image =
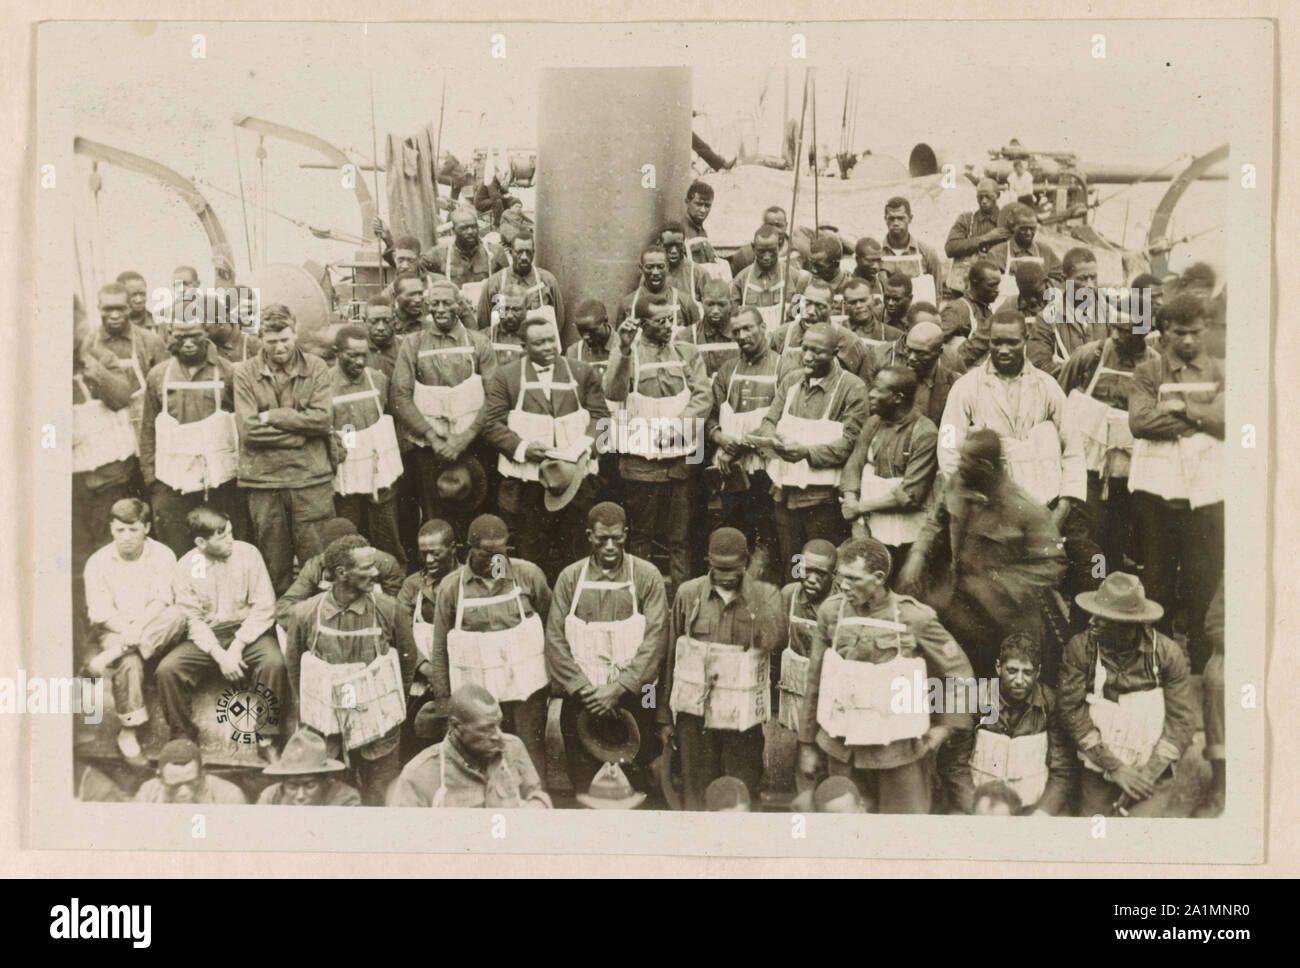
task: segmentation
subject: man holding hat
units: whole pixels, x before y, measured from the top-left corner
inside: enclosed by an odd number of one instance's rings
[[[328,758],[325,739],[309,729],[300,729],[287,741],[280,760],[263,770],[264,775],[278,778],[261,792],[257,800],[258,805],[330,806],[361,806],[363,801],[356,789],[330,775],[348,769],[340,760]]]
[[[505,729],[522,739],[539,774],[545,771],[544,739],[547,713],[548,681],[545,666],[543,620],[550,606],[551,594],[542,570],[530,561],[507,556],[509,532],[503,519],[486,513],[474,519],[469,528],[466,563],[446,577],[438,587],[431,655],[433,695],[439,712],[446,708],[445,700],[464,684],[479,684],[501,703]]]
[[[483,437],[499,453],[497,467],[501,477],[497,505],[512,527],[520,556],[541,566],[549,582],[581,551],[576,544],[587,509],[593,504],[598,466],[591,452],[600,424],[609,416],[598,375],[591,365],[560,357],[558,335],[554,324],[536,310],[525,320],[522,333],[527,358],[499,367],[487,385]]]
[[[654,756],[655,706],[668,700],[656,694],[655,684],[667,645],[667,606],[662,575],[650,562],[624,551],[627,532],[625,511],[618,505],[604,501],[588,511],[586,535],[591,555],[566,566],[557,579],[546,625],[546,665],[550,681],[564,697],[560,721],[573,789],[585,789],[601,764],[615,758],[631,764],[632,780],[640,791],[650,789],[649,764]],[[620,732],[628,744],[620,749],[607,735]]]
[[[763,725],[770,717],[770,660],[786,646],[786,628],[780,590],[747,574],[749,554],[744,534],[726,526],[711,534],[708,551],[709,572],[678,587],[670,616],[670,633],[661,678],[661,693],[656,716],[665,748],[676,738],[681,754],[687,810],[703,810],[705,789],[717,776],[730,775],[742,780],[756,799],[763,768]]]
[[[1010,237],[1010,230],[999,227],[998,186],[992,179],[984,178],[976,184],[977,210],[961,213],[953,224],[945,244],[945,253],[952,261],[944,283],[942,297],[946,300],[956,299],[965,291],[971,262]]]
[[[1180,645],[1152,627],[1164,614],[1163,606],[1146,598],[1142,583],[1133,575],[1112,571],[1096,591],[1077,594],[1077,604],[1091,616],[1089,628],[1070,639],[1063,654],[1059,692],[1061,717],[1083,763],[1080,811],[1083,816],[1121,814],[1139,816],[1160,816],[1165,805],[1166,778],[1191,742],[1195,729],[1195,709],[1188,663]]]

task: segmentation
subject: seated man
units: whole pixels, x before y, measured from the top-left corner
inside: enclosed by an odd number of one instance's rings
[[[157,759],[158,776],[147,780],[136,794],[135,801],[141,803],[215,804],[247,804],[247,799],[237,784],[204,772],[199,747],[190,739],[173,739],[162,748]]]
[[[358,806],[363,803],[357,789],[329,775],[348,768],[342,762],[327,757],[326,742],[320,735],[308,729],[299,729],[287,742],[280,761],[263,769],[264,775],[281,778],[264,789],[256,801],[258,805],[337,806]]]
[[[448,731],[446,739],[416,755],[402,770],[389,802],[389,806],[450,807],[519,807],[548,808],[552,805],[523,742],[516,736],[501,732],[502,713],[499,704],[487,690],[475,684],[465,684],[451,695],[448,706]]]
[[[144,664],[167,650],[185,631],[185,615],[172,604],[171,578],[176,559],[168,547],[147,537],[150,529],[150,508],[138,498],[125,498],[112,504],[110,523],[112,542],[90,556],[85,569],[85,586],[89,620],[100,650],[85,666],[88,676],[110,674],[117,717],[121,725],[116,744],[132,766],[146,767],[135,730],[149,719],[143,695]]]
[[[325,573],[323,553],[312,557],[302,564],[294,582],[277,601],[275,607],[275,619],[282,627],[285,623],[285,618],[292,606],[329,589],[331,583]],[[396,598],[400,592],[406,577],[405,571],[394,556],[376,549],[375,562],[379,572],[378,588],[386,595]],[[356,525],[346,518],[333,518],[321,524],[321,534],[325,547],[341,537],[358,533]]]
[[[275,697],[282,705],[288,701],[285,664],[273,629],[275,598],[267,568],[255,545],[233,540],[229,517],[203,504],[189,513],[186,522],[196,549],[182,557],[173,570],[172,586],[176,604],[187,615],[188,637],[170,651],[158,665],[156,676],[171,737],[197,739],[198,730],[190,718],[190,694],[205,675],[216,668],[229,682]],[[269,762],[277,758],[272,742],[281,730],[277,723],[270,723],[258,729],[258,752]]]

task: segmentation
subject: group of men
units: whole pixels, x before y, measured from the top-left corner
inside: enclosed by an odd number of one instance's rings
[[[268,775],[338,763],[370,805],[549,805],[545,748],[549,700],[557,697],[571,785],[601,806],[647,797],[705,810],[727,777],[758,801],[774,719],[798,741],[797,792],[821,802],[818,781],[847,777],[865,808],[888,812],[966,811],[1016,795],[1025,811],[1152,809],[1194,731],[1188,674],[1206,671],[1207,751],[1215,772],[1205,812],[1223,808],[1221,672],[1223,362],[1203,348],[1216,316],[1197,266],[1165,302],[1154,278],[1133,279],[1133,289],[1157,296],[1154,333],[1114,308],[1049,315],[1050,287],[1097,292],[1097,257],[1084,247],[1058,258],[1036,238],[1037,216],[1027,205],[997,212],[997,186],[983,183],[946,242],[952,269],[910,232],[911,208],[902,197],[886,202],[884,242],[855,240],[850,270],[837,232],[817,232],[801,252],[778,207],[729,263],[718,256],[704,231],[713,189],[695,182],[681,220],[665,223],[641,251],[639,284],[613,310],[589,297],[567,312],[555,276],[534,264],[534,238],[520,231],[506,250],[482,239],[473,213],[453,214],[453,235],[428,253],[411,237],[391,241],[395,280],[328,344],[301,345],[290,309],[261,306],[256,341],[229,317],[155,323],[134,273],[99,292],[100,326],[76,342],[74,365],[74,519],[80,616],[90,669],[113,676],[123,756],[139,764],[144,678],[154,676],[172,740],[193,744],[189,697],[208,673],[270,691],[288,710],[285,730],[260,733]],[[924,681],[997,683],[991,717],[928,702],[900,714],[889,702],[890,683],[910,675]]]

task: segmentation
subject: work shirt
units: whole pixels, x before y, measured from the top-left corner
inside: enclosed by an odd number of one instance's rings
[[[610,337],[610,343],[599,349],[594,349],[581,338],[568,345],[564,352],[564,358],[589,363],[596,371],[599,378],[603,381],[607,369],[611,351],[611,344],[617,343],[617,338],[611,330]]]
[[[912,410],[900,418],[888,421],[876,413],[867,417],[841,475],[840,491],[844,494],[860,492],[862,471],[874,449],[872,464],[875,475],[882,479],[903,478],[891,493],[897,503],[896,510],[917,511],[928,505],[938,466],[936,452],[938,437],[937,428],[929,419]]]
[[[1125,694],[1159,688],[1163,689],[1165,717],[1163,731],[1150,756],[1148,778],[1157,779],[1167,766],[1178,761],[1192,741],[1197,725],[1196,707],[1187,657],[1178,642],[1145,625],[1138,647],[1123,651],[1100,647],[1102,668],[1105,674],[1104,697],[1112,701]],[[1066,731],[1079,751],[1103,771],[1111,771],[1123,764],[1120,758],[1106,747],[1091,717],[1086,697],[1094,689],[1099,640],[1090,628],[1074,636],[1065,646],[1060,665],[1059,706]]]
[[[134,394],[141,389],[141,383],[130,361],[133,355],[138,363],[140,373],[146,375],[156,366],[170,357],[163,340],[153,332],[130,324],[121,336],[113,336],[101,325],[89,334],[83,348],[108,350],[118,362],[118,366],[127,378],[130,393]],[[107,361],[111,368],[111,361]]]
[[[683,261],[674,266],[670,264],[667,275],[667,285],[674,287],[690,301],[697,314],[702,316],[701,293],[703,282],[702,273],[697,270],[695,264],[687,261]]]
[[[549,808],[551,803],[522,740],[512,734],[504,733],[504,751],[483,765],[473,765],[452,737],[425,749],[412,758],[402,770],[389,805],[401,807],[431,807],[438,790],[445,789],[443,806],[447,808],[511,808],[520,806],[527,802]]]
[[[762,436],[776,436],[778,423],[783,415],[787,397],[795,394],[789,412],[795,417],[832,420],[843,424],[842,436],[834,443],[811,446],[808,450],[807,460],[811,468],[842,468],[852,451],[867,413],[865,386],[859,378],[843,370],[838,361],[833,360],[829,374],[818,381],[809,381],[802,369],[786,373],[778,384],[777,391],[757,433]],[[838,502],[838,487],[815,485],[807,488],[777,488],[776,501],[791,510]]]
[[[836,651],[842,658],[877,663],[887,662],[899,655],[907,659],[920,655],[925,662],[927,678],[973,680],[973,670],[966,655],[938,619],[934,610],[916,599],[891,592],[876,605],[860,609],[838,592],[829,595],[818,609],[803,700],[800,704],[798,738],[801,745],[814,743],[828,755],[857,769],[891,769],[918,761],[927,755],[921,737],[897,740],[886,745],[850,746],[830,735],[816,721],[825,653],[834,641]],[[841,607],[845,618],[864,617],[893,622],[895,618],[907,627],[916,644],[896,649],[894,636],[873,630],[874,639],[863,635],[861,627],[848,627],[836,636]],[[930,712],[930,728],[945,725],[961,730],[973,729],[975,717],[971,712]]]
[[[1191,362],[1184,362],[1169,350],[1157,359],[1139,364],[1135,371],[1129,398],[1130,429],[1134,437],[1157,440],[1170,440],[1198,432],[1204,432],[1220,440],[1224,440],[1224,396],[1226,381],[1223,363],[1202,351]],[[1186,415],[1156,413],[1159,386],[1166,383],[1214,383],[1217,391],[1180,394],[1187,404]]]
[[[213,336],[209,336],[209,341],[216,349],[219,356],[228,362],[234,364],[246,361],[261,352],[262,346],[260,340],[254,336],[236,330],[225,335],[225,343],[220,342]]]
[[[711,378],[725,362],[738,358],[740,354],[739,347],[728,333],[710,328],[707,320],[702,319],[696,325],[688,328],[679,327],[674,332],[672,338],[673,342],[693,344],[698,347],[723,344],[723,348],[702,350],[700,352],[705,365],[707,375]]]
[[[330,481],[334,474],[328,458],[327,439],[332,429],[329,367],[323,360],[298,349],[284,371],[272,364],[264,352],[233,368],[234,399],[240,442],[238,485],[258,489],[305,488]],[[268,413],[268,423],[261,427],[258,413]]]
[[[644,559],[625,553],[622,563],[609,572],[604,571],[593,556],[565,566],[557,578],[546,624],[546,661],[549,678],[570,696],[591,684],[576,662],[566,636],[565,624],[583,566],[587,566],[586,582],[627,582],[630,577],[635,589],[635,606],[645,617],[645,630],[640,647],[616,680],[626,692],[640,695],[642,687],[657,680],[667,647],[667,604],[663,577],[656,567]],[[624,621],[633,614],[633,594],[629,588],[606,589],[585,587],[574,609],[575,617],[585,622]]]
[[[479,331],[487,331],[493,322],[493,297],[502,292],[508,279],[528,291],[525,305],[530,311],[546,304],[555,308],[557,332],[561,337],[565,336],[566,317],[562,293],[557,278],[550,272],[535,265],[527,276],[519,277],[512,268],[503,268],[488,277],[482,289],[476,309],[476,317]],[[541,290],[536,292],[532,291],[540,284]]]
[[[782,281],[788,279],[790,284],[784,289],[784,300],[787,305],[793,305],[795,295],[803,293],[812,278],[810,272],[797,268],[797,262],[792,263],[787,277],[784,256],[782,256],[773,270],[763,274],[756,263],[751,263],[733,278],[731,285],[733,306],[737,309],[743,304],[762,308],[781,304],[783,297]]]
[[[1086,391],[1105,351],[1107,368],[1132,373],[1139,363],[1159,358],[1157,354],[1144,346],[1136,359],[1126,360],[1119,352],[1112,339],[1090,341],[1072,353],[1069,359],[1061,369],[1058,380],[1067,397],[1072,390]],[[1128,382],[1118,385],[1109,380],[1099,380],[1093,394],[1095,398],[1118,410],[1128,411]]]
[[[386,347],[380,348],[372,341],[368,339],[368,348],[366,366],[370,369],[382,372],[387,379],[391,380],[402,340],[402,336],[394,335],[393,339]]]
[[[636,391],[646,397],[665,398],[676,396],[684,387],[689,389],[690,396],[680,415],[683,427],[694,421],[702,422],[708,417],[712,404],[711,386],[701,355],[693,345],[668,341],[659,345],[647,338],[638,337],[634,347],[637,361],[641,366]],[[626,481],[655,482],[687,479],[686,458],[649,459],[633,454],[619,454],[619,475]],[[621,403],[627,399],[633,375],[631,354],[623,358],[620,347],[615,346],[611,352],[603,383],[604,394],[608,404]],[[647,368],[645,364],[669,361],[681,361],[682,367]]]
[[[1004,473],[989,496],[965,488],[956,476],[948,477],[909,554],[925,562],[946,534],[957,588],[982,606],[994,621],[1007,626],[1036,606],[1037,590],[1056,586],[1067,568],[1064,544],[1047,508],[1033,499]]]
[[[714,262],[717,256],[708,238],[708,234],[703,224],[697,224],[688,216],[683,213],[682,223],[685,228],[685,241],[694,243],[690,248],[691,259],[695,262]]]
[[[940,287],[943,277],[942,269],[943,265],[942,261],[935,251],[927,244],[916,239],[910,235],[900,247],[890,243],[887,234],[881,244],[883,256],[921,255],[922,268],[920,275],[930,275],[934,280],[936,296],[941,292]]]
[[[940,322],[945,341],[951,344],[945,348],[941,361],[956,373],[963,373],[987,355],[989,346],[989,321],[994,312],[991,305],[980,302],[968,292],[958,298],[945,304],[940,313]],[[958,335],[964,335],[967,339],[958,346],[950,342]]]
[[[388,409],[388,381],[383,373],[366,368],[356,380],[350,379],[336,363],[329,368],[331,398],[370,391],[373,387],[378,393],[378,399],[370,397],[337,403],[332,401],[332,416],[333,428],[337,433],[349,426],[356,430],[363,430],[375,424]]]
[[[403,340],[393,374],[390,403],[402,436],[410,445],[427,446],[425,439],[434,426],[424,417],[414,402],[414,386],[416,382],[426,385],[452,387],[464,382],[474,373],[481,375],[485,388],[496,369],[496,358],[489,341],[483,333],[467,330],[459,323],[446,334],[434,327],[425,328]],[[471,348],[473,354],[455,353],[420,356],[421,351],[467,346]],[[470,430],[471,438],[480,432],[484,417],[481,407]],[[446,425],[436,428],[440,435],[446,436]]]
[[[980,253],[980,244],[974,241],[977,237],[987,234],[998,227],[999,210],[995,207],[994,212],[989,216],[978,208],[974,211],[961,213],[954,222],[945,242],[945,254],[952,259],[974,256]]]
[[[1041,312],[1029,324],[1025,351],[1027,359],[1039,369],[1054,377],[1058,375],[1063,364],[1062,356],[1066,359],[1087,343],[1105,339],[1108,335],[1106,323],[1100,322],[1087,323],[1073,320],[1073,313],[1069,319],[1049,322]]]
[[[85,594],[89,621],[95,626],[116,621],[131,623],[153,603],[172,604],[172,577],[176,564],[175,556],[167,545],[146,537],[141,555],[131,562],[122,558],[115,544],[111,542],[91,555],[85,566]]]
[[[358,791],[348,784],[330,777],[324,777],[325,789],[319,806],[338,806],[349,807],[362,805],[362,800]],[[288,805],[282,782],[276,782],[265,788],[257,799],[257,805]]]
[[[308,559],[301,567],[292,584],[275,604],[275,620],[284,626],[290,609],[295,605],[331,588],[332,582],[325,578],[324,553]],[[377,586],[383,594],[393,597],[398,596],[406,576],[405,571],[391,554],[374,548],[374,560],[379,573]]]
[[[690,294],[666,282],[662,293],[668,301],[660,309],[665,309],[676,300],[677,310],[674,321],[676,327],[693,327],[701,320],[701,310]],[[615,327],[628,318],[635,315],[636,308],[651,294],[641,283],[638,288],[622,297],[618,304],[613,320]]]
[[[165,379],[171,382],[165,411],[180,424],[190,424],[207,418],[217,411],[218,399],[212,389],[175,388],[177,382],[222,382],[219,392],[220,410],[234,413],[233,364],[219,355],[215,344],[209,343],[203,361],[191,371],[177,359],[170,357],[147,373],[140,438],[140,466],[144,481],[148,486],[155,481],[156,453],[156,418],[163,410],[162,390]]]
[[[499,368],[515,362],[527,354],[520,331],[509,332],[499,324],[483,330],[487,335],[492,345],[497,362]]]
[[[1066,397],[1057,381],[1025,361],[1019,374],[1010,378],[999,376],[990,359],[960,377],[952,386],[940,425],[953,427],[938,448],[939,471],[949,477],[957,470],[961,447],[969,431],[976,428],[991,428],[1002,438],[1027,439],[1036,426],[1050,420],[1059,436],[1061,473],[1060,495],[1082,502],[1086,501],[1086,470],[1081,441],[1076,434],[1066,434],[1061,430]]]
[[[468,258],[454,241],[439,241],[421,256],[421,265],[427,270],[447,277],[457,286],[486,280],[495,272],[510,268],[510,261],[504,250],[497,245],[480,241]],[[446,265],[450,250],[450,266]]]
[[[188,806],[195,804],[247,804],[247,799],[240,787],[234,783],[214,775],[205,773],[202,777],[202,784],[193,801],[183,805]],[[160,778],[154,777],[144,782],[135,796],[135,802],[144,803],[165,803],[163,786]]]
[[[755,263],[755,254],[752,242],[747,242],[741,246],[734,252],[729,261],[732,271],[733,280],[743,271]],[[791,254],[790,261],[792,268],[797,269],[801,267],[803,259],[802,254],[797,249]],[[787,243],[782,245],[778,253],[778,263],[783,266],[786,262],[789,245]]]
[[[195,549],[179,558],[172,574],[172,588],[175,601],[187,617],[189,640],[203,651],[211,654],[214,648],[227,645],[232,635],[245,643],[252,643],[271,628],[274,622],[275,596],[268,572],[259,551],[254,545],[236,540],[230,556],[223,560],[210,557]]]
[[[111,351],[103,348],[97,349],[83,345],[82,353],[92,356],[101,366],[92,372],[81,368],[74,369],[73,392],[73,405],[81,404],[97,399],[110,409],[116,411],[128,407],[131,400],[130,381],[118,365]],[[92,470],[74,474],[89,490],[97,490],[116,484],[126,483],[131,476],[133,463],[136,459],[134,455],[121,460],[111,461]],[[76,380],[77,375],[83,379],[84,387]]]
[[[448,631],[455,627],[461,577],[464,577],[464,594],[467,599],[489,598],[508,594],[517,586],[520,590],[520,598],[486,605],[472,605],[464,610],[460,626],[463,631],[473,632],[496,631],[513,628],[521,624],[520,605],[525,619],[535,613],[545,619],[551,602],[551,593],[542,570],[530,561],[509,557],[502,578],[481,577],[466,564],[451,572],[438,586],[435,608],[435,624],[431,655],[433,697],[441,699],[451,695],[447,639]]]
[[[783,612],[787,619],[787,646],[799,656],[809,656],[812,647],[813,631],[811,626],[797,622],[789,622],[793,600],[793,614],[795,618],[804,619],[815,622],[817,617],[817,610],[821,603],[809,601],[801,582],[795,581],[784,586],[781,590]]]
[[[1010,260],[1019,259],[1034,259],[1041,258],[1048,285],[1060,288],[1063,284],[1064,278],[1061,261],[1048,245],[1036,239],[1032,241],[1028,247],[1021,247],[1012,237],[992,247],[985,258],[996,266],[1004,275],[1009,273]]]
[[[685,582],[678,588],[670,614],[669,634],[659,687],[661,698],[656,707],[656,720],[663,726],[672,723],[672,714],[668,700],[672,690],[677,638],[686,636],[700,642],[736,645],[770,654],[782,652],[787,642],[787,624],[780,590],[774,585],[745,575],[730,601],[724,600],[708,573]]]
[[[444,575],[430,577],[422,570],[405,578],[396,597],[397,604],[404,616],[403,622],[413,623],[415,604],[418,596],[421,596],[421,620],[432,625],[435,620],[435,611],[437,587]]]
[[[885,340],[892,341],[905,339],[905,329],[891,325],[885,321],[883,316],[879,316],[873,311],[869,318],[858,323],[847,318],[843,327],[861,340]],[[875,347],[866,347],[866,352],[871,352]]]
[[[918,383],[914,399],[913,410],[924,415],[938,427],[941,423],[944,410],[952,385],[960,375],[946,366],[941,359],[935,362],[927,376],[918,378]],[[906,339],[905,334],[888,347],[877,347],[873,352],[872,382],[881,369],[893,365],[907,366]]]
[[[1068,737],[1055,691],[1038,681],[1023,703],[1015,704],[1005,692],[999,691],[995,708],[990,711],[992,722],[979,722],[973,732],[963,732],[954,739],[950,757],[958,767],[950,772],[955,782],[955,794],[960,806],[968,813],[973,809],[974,783],[968,764],[978,733],[984,731],[1015,738],[1047,733],[1046,762],[1049,776],[1044,791],[1037,802],[1023,804],[1025,813],[1034,810],[1056,815],[1064,809],[1076,778],[1078,763],[1073,744]]]
[[[713,405],[706,423],[706,432],[710,440],[716,443],[716,434],[721,431],[720,420],[721,405],[727,402],[737,414],[769,409],[780,379],[797,368],[792,363],[765,345],[760,355],[752,361],[740,356],[724,362],[714,374],[711,385]],[[751,376],[778,377],[776,381],[746,379]]]
[[[844,369],[865,382],[871,375],[871,355],[867,347],[846,327],[832,325],[832,332],[837,341],[835,350],[836,358]],[[772,349],[779,354],[794,368],[800,368],[801,347],[805,332],[813,324],[807,317],[787,323],[772,333],[769,342]]]

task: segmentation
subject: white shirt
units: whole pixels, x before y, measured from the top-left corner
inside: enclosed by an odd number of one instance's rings
[[[111,543],[92,554],[85,566],[85,591],[89,621],[95,624],[105,623],[119,616],[130,621],[155,600],[170,605],[173,600],[171,584],[176,558],[168,546],[146,537],[141,555],[132,562],[122,558],[115,544]]]
[[[1017,198],[1027,195],[1033,195],[1034,183],[1032,174],[1028,170],[1018,174],[1013,171],[1008,178],[1008,184],[1012,195]]]

